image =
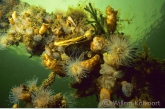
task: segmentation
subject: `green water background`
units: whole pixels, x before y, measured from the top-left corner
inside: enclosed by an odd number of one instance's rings
[[[133,43],[134,41],[134,45],[141,48],[142,41],[146,41],[147,45],[151,48],[151,54],[161,59],[165,58],[165,0],[90,0],[94,5],[104,13],[105,13],[106,6],[110,5],[116,10],[120,11],[120,17],[124,19],[129,19],[133,17],[131,24],[128,24],[125,22],[122,23],[123,28],[121,31],[130,36]],[[10,103],[8,98],[10,89],[14,86],[17,86],[25,82],[30,79],[34,76],[39,77],[38,85],[40,85],[42,81],[46,78],[51,71],[45,68],[42,64],[42,59],[39,57],[28,58],[29,54],[25,50],[24,46],[17,47],[11,47],[7,49],[0,52],[0,107],[13,107]],[[22,0],[32,5],[41,6],[47,10],[47,12],[51,12],[57,9],[67,10],[68,6],[76,6],[78,3],[78,0]],[[53,89],[55,93],[62,92],[64,93],[74,91],[68,87],[68,83],[69,79],[65,78],[56,78],[55,82],[52,84],[51,89]],[[76,100],[78,104],[74,107],[97,107],[97,103],[94,96],[90,97]],[[87,3],[90,1],[82,0],[79,3]]]

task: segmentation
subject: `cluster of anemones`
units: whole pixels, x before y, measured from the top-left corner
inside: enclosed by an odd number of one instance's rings
[[[133,88],[132,84],[127,82],[121,82],[121,84],[118,83],[117,80],[123,78],[125,72],[124,72],[120,70],[120,66],[131,66],[131,61],[133,60],[134,56],[135,50],[131,44],[128,38],[122,34],[113,34],[115,35],[110,35],[110,39],[109,37],[108,39],[103,36],[99,37],[98,36],[94,37],[90,47],[92,51],[97,53],[98,52],[103,54],[103,56],[104,64],[101,65],[101,69],[100,72],[101,76],[98,79],[99,87],[104,88],[104,90],[107,90],[108,93],[111,94],[110,92],[114,92],[118,87],[116,86],[121,86],[122,84],[122,90],[124,95],[128,97],[132,96],[131,95],[131,92]],[[102,91],[101,90],[100,95],[105,92],[106,91]],[[100,97],[100,100],[102,100],[102,97]],[[111,98],[107,98],[105,99],[109,99]],[[101,107],[100,105],[99,107]]]

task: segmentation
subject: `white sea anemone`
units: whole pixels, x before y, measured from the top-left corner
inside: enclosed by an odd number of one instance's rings
[[[70,48],[71,51],[68,51],[69,56],[71,57],[69,58],[64,66],[64,68],[63,68],[67,75],[74,78],[77,82],[81,82],[79,81],[83,78],[86,78],[87,77],[87,73],[90,73],[90,68],[85,67],[82,65],[82,61],[84,61],[84,56],[86,52],[81,53],[80,49],[74,47],[73,46],[71,50]],[[70,52],[72,53],[70,55],[69,52]]]
[[[7,44],[8,42],[6,34],[2,34],[0,37],[0,50],[3,50],[7,48],[5,47],[9,46]]]
[[[49,89],[40,89],[36,91],[35,91],[32,96],[32,102],[35,107],[40,107],[38,108],[45,107],[51,102],[52,102],[53,98],[52,100],[53,91]]]
[[[65,94],[61,94],[63,95],[63,99],[65,102],[67,108],[71,108],[75,107],[76,103],[76,100],[72,93],[63,93]]]
[[[117,66],[124,65],[129,66],[131,63],[132,58],[133,60],[134,54],[133,54],[135,51],[135,49],[133,49],[132,45],[131,45],[129,40],[125,36],[117,34],[118,35],[114,35],[110,36],[111,43],[109,47],[108,48],[108,52],[107,50],[108,54],[105,56],[104,57],[104,61],[108,64]]]
[[[33,77],[31,80],[26,81],[26,85],[29,87],[36,86],[38,81],[38,78]]]
[[[78,58],[74,59],[73,58],[71,59],[70,59],[64,67],[64,69],[67,75],[68,75],[75,78],[76,80],[79,79],[87,77],[87,73],[89,73],[89,69],[85,69],[84,67],[80,65],[80,62],[83,60]]]
[[[19,104],[19,100],[21,96],[22,92],[22,90],[23,88],[19,86],[14,86],[11,90],[9,94],[9,99],[11,103],[15,104]]]

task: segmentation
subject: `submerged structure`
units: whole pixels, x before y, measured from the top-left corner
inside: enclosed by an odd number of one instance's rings
[[[128,36],[123,33],[118,32],[117,28],[120,21],[120,18],[117,11],[110,6],[107,6],[105,12],[101,12],[90,3],[85,6],[78,6],[73,8],[69,7],[65,13],[61,12],[47,13],[45,9],[36,6],[32,6],[26,3],[15,0],[11,0],[10,2],[2,2],[7,5],[12,2],[13,4],[11,9],[9,10],[1,9],[2,13],[5,10],[6,15],[1,15],[1,19],[0,28],[4,29],[3,33],[0,37],[0,48],[4,49],[7,47],[15,45],[17,46],[21,43],[25,44],[26,49],[29,54],[29,58],[33,58],[33,56],[39,56],[43,59],[43,63],[51,72],[47,79],[44,80],[40,86],[37,86],[37,78],[34,78],[26,83],[12,88],[9,97],[12,104],[13,102],[13,107],[19,107],[19,100],[23,100],[25,102],[24,107],[45,107],[50,108],[57,107],[71,107],[75,104],[71,102],[72,98],[67,99],[68,95],[60,93],[54,94],[52,90],[48,88],[55,80],[56,76],[72,78],[69,84],[71,87],[75,89],[74,98],[81,98],[96,95],[98,103],[98,107],[164,107],[164,89],[165,65],[165,61],[150,56],[150,50],[144,42],[143,45],[143,51],[137,52],[137,48],[132,44]],[[132,104],[129,105],[118,103],[118,101],[128,102]],[[152,105],[152,103],[159,101],[160,105]],[[3,24],[2,20],[4,20],[6,24]]]

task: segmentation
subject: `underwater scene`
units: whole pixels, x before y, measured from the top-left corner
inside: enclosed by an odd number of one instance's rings
[[[80,0],[0,0],[0,108],[146,108],[150,108],[165,107],[165,0]]]

